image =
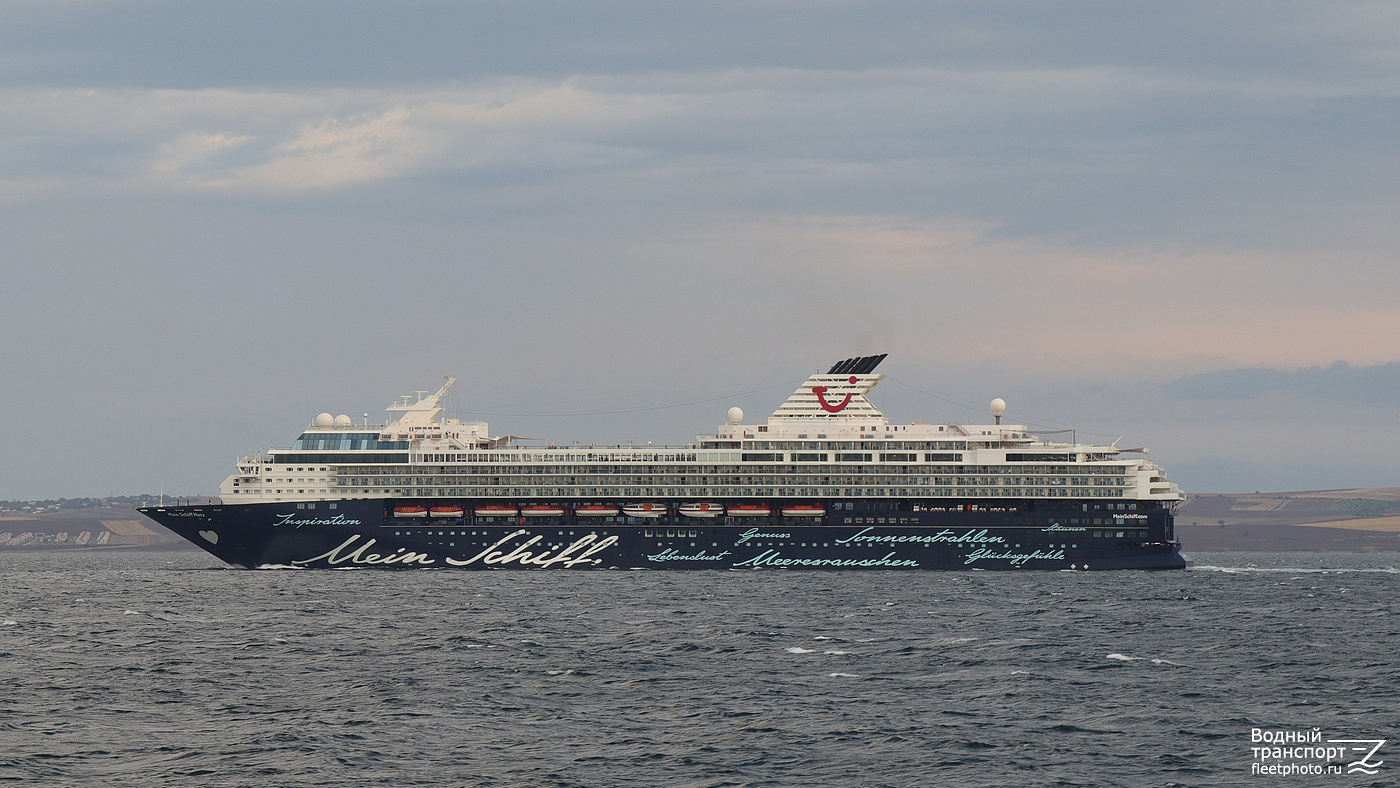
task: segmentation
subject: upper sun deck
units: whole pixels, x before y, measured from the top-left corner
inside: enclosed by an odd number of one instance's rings
[[[413,395],[405,395],[387,407],[386,412],[401,414],[398,419],[379,424],[370,424],[367,416],[362,424],[354,424],[348,415],[333,416],[329,413],[320,413],[295,442],[292,449],[375,450],[408,450],[424,444],[439,443],[458,449],[488,448],[499,444],[503,439],[489,438],[487,422],[464,422],[455,418],[443,419],[442,399],[458,379],[449,376],[437,392],[418,391]]]

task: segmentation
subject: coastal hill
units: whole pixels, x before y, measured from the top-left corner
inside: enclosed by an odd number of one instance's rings
[[[1259,492],[1248,494],[1201,494],[1191,496],[1177,511],[1176,532],[1186,552],[1228,550],[1279,551],[1336,551],[1363,552],[1400,550],[1400,487],[1286,492]]]
[[[1400,551],[1400,487],[1288,492],[1258,492],[1246,494],[1200,494],[1191,496],[1178,510],[1175,529],[1185,552],[1237,551],[1336,551],[1353,552]],[[157,502],[153,496],[122,496],[109,499],[72,499],[52,501],[0,501],[0,550],[198,549],[133,510],[135,505]],[[183,503],[209,503],[213,498],[179,500]]]
[[[198,550],[178,536],[135,511],[135,506],[156,504],[161,498],[152,496],[115,496],[108,498],[84,498],[35,501],[0,501],[0,551],[150,549]],[[209,498],[179,499],[169,498],[169,503],[209,503]]]

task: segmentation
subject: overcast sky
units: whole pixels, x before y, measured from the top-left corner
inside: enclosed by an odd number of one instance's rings
[[[212,494],[239,455],[289,443],[318,411],[379,417],[392,397],[460,376],[448,406],[463,418],[488,418],[493,430],[560,442],[686,442],[718,425],[731,404],[763,419],[808,375],[848,356],[889,352],[873,401],[895,421],[982,421],[990,398],[1008,400],[1007,421],[1144,447],[1190,492],[1400,486],[1400,6],[1392,2],[597,2],[171,2],[124,0],[9,0],[0,6],[0,379],[0,500],[137,493]]]

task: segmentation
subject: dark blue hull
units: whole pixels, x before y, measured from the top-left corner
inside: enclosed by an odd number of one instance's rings
[[[227,563],[244,566],[512,569],[903,569],[982,570],[1180,569],[1186,566],[1173,535],[1171,510],[1151,502],[1115,503],[1076,500],[972,502],[925,501],[829,502],[821,517],[686,517],[673,506],[656,518],[588,517],[572,513],[545,517],[501,517],[411,518],[394,516],[394,500],[349,501],[142,508],[142,513]]]

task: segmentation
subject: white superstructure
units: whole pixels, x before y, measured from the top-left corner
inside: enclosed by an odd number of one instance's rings
[[[376,498],[468,499],[603,505],[629,501],[924,499],[931,505],[1021,499],[1070,498],[1171,502],[1183,500],[1183,493],[1144,452],[1110,446],[1044,441],[1020,425],[892,424],[866,397],[884,376],[872,372],[880,357],[850,359],[808,379],[762,424],[744,424],[739,409],[731,409],[731,421],[687,446],[525,446],[514,436],[490,437],[486,423],[444,419],[440,401],[456,380],[450,377],[436,393],[418,392],[388,406],[398,418],[383,425],[353,424],[348,417],[321,413],[290,448],[247,457],[220,487],[224,504]],[[1004,403],[997,400],[993,410],[999,422]]]

